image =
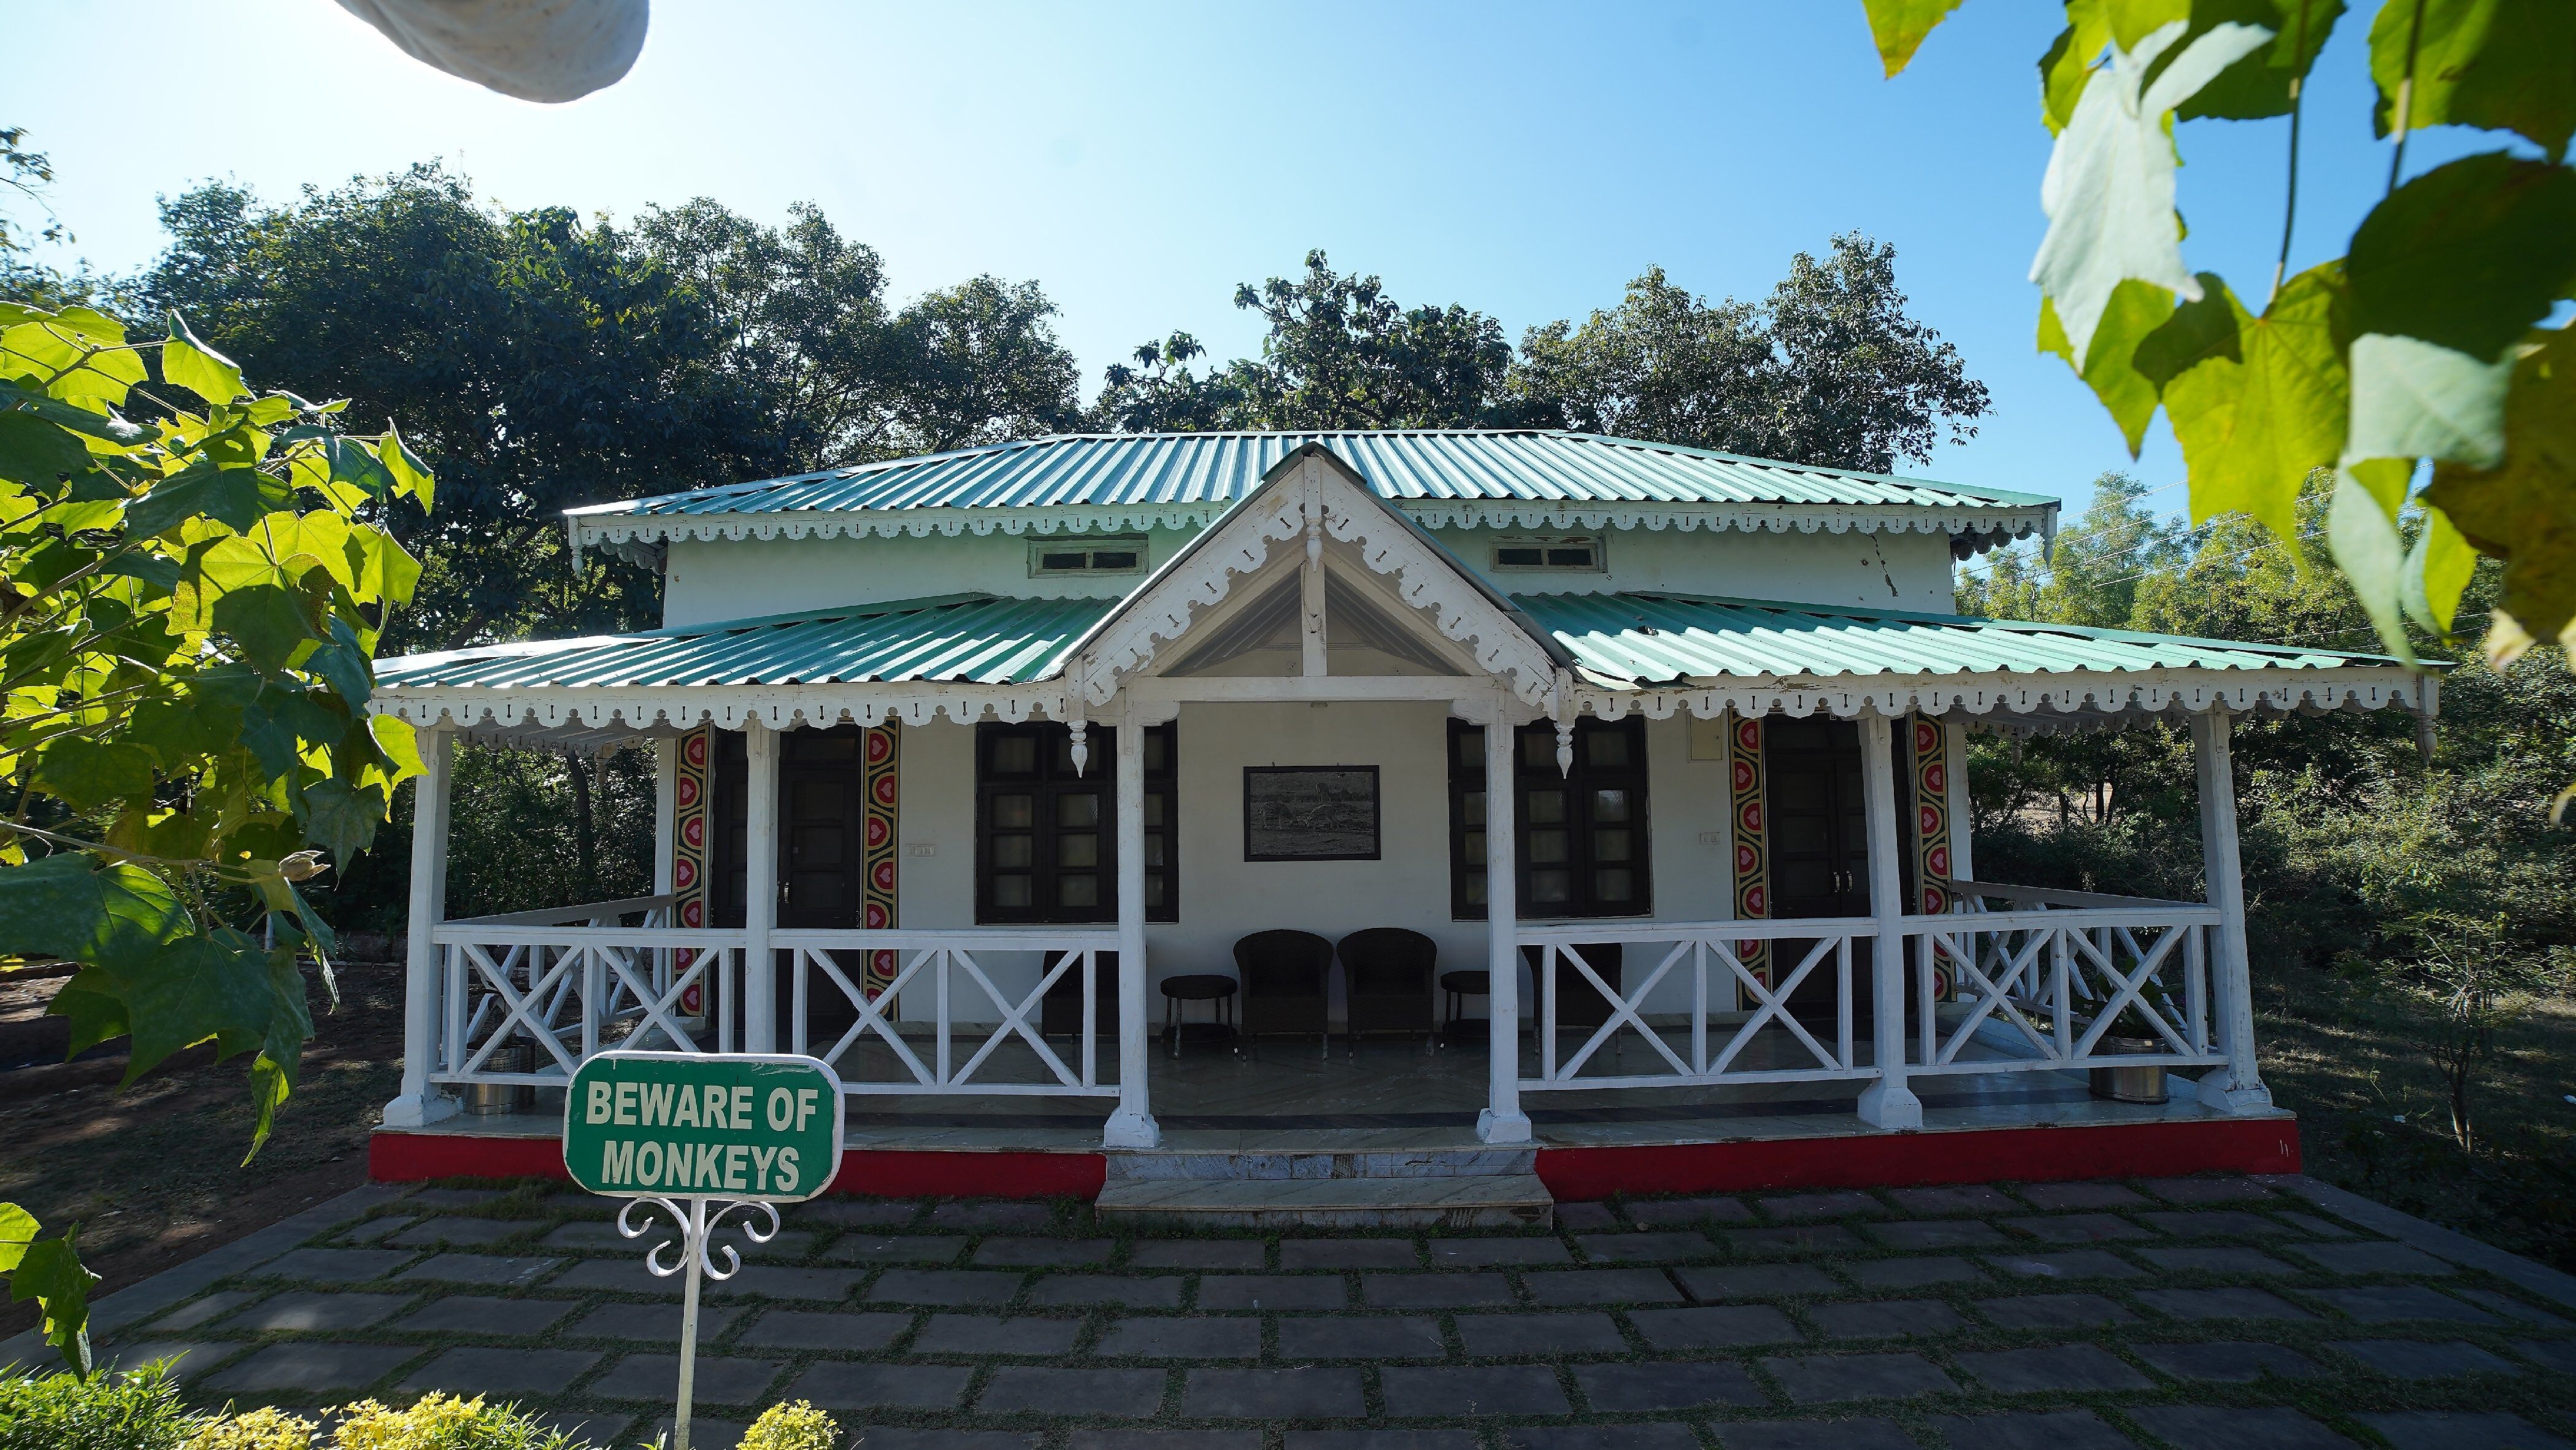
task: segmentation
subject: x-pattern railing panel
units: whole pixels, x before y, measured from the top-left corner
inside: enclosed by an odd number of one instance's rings
[[[1539,1077],[1522,1082],[1530,1090],[1666,1086],[1875,1076],[1853,1059],[1853,941],[1873,931],[1865,921],[1837,920],[1571,926],[1523,928],[1536,979]],[[1791,996],[1828,962],[1835,978],[1836,1038],[1830,1047],[1790,1009]],[[1568,1056],[1558,1054],[1559,1003],[1567,984],[1585,985],[1599,995],[1607,1015]],[[1647,1002],[1679,972],[1690,974],[1690,1005],[1687,1058],[1647,1014]],[[1580,948],[1597,941],[1661,948],[1644,972],[1627,972],[1617,989]],[[1660,1059],[1660,1072],[1599,1074],[1599,1052],[1624,1032],[1641,1037]],[[1737,942],[1746,938],[1778,942],[1783,949],[1811,942],[1774,986],[1743,961]],[[1741,1065],[1749,1050],[1769,1033],[1794,1044],[1808,1066]],[[1711,1034],[1713,989],[1744,1004],[1745,1018]]]
[[[432,1078],[449,1082],[559,1082],[587,1055],[625,1041],[648,1025],[659,1030],[657,1047],[688,1052],[723,1051],[730,1038],[730,968],[740,953],[727,934],[639,928],[557,926],[548,923],[464,922],[443,924],[432,932],[443,958],[440,1063]],[[705,1044],[682,1016],[682,1002],[694,987],[717,998],[718,1040]],[[544,1053],[531,1072],[495,1069],[493,1055],[516,1037],[544,1046]]]
[[[818,971],[858,1016],[820,1056],[838,1065],[863,1041],[881,1044],[901,1070],[893,1079],[871,1079],[843,1069],[844,1090],[852,1095],[925,1093],[1106,1096],[1117,1090],[1099,1081],[1097,1046],[1086,1031],[1076,1067],[1047,1042],[1041,1026],[1046,995],[1070,974],[1079,974],[1085,997],[1083,1020],[1091,1030],[1102,1026],[1097,1009],[1102,955],[1115,949],[1115,939],[1107,934],[984,930],[967,932],[909,931],[800,931],[777,933],[772,941],[794,954],[791,1041],[805,1051],[813,1013],[809,982]],[[841,968],[839,954],[895,951],[901,964],[889,980],[870,992]],[[997,981],[996,953],[1029,953],[1038,957],[1034,984],[1016,997]],[[1016,1042],[1026,1047],[1040,1072],[1038,1082],[989,1081],[996,1055]],[[928,1017],[906,1016],[900,1005],[906,987],[928,991],[932,1009]],[[961,1007],[978,1010],[977,993],[998,1017],[962,1020]],[[961,979],[973,987],[959,1001],[953,984]],[[956,1057],[961,1040],[973,1043],[961,1064]],[[930,1036],[928,1053],[916,1049],[924,1030]]]

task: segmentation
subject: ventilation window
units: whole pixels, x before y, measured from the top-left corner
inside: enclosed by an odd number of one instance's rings
[[[1029,576],[1108,574],[1142,573],[1147,557],[1147,540],[1142,536],[1109,536],[1105,537],[1033,541],[1030,547]]]
[[[1590,535],[1507,537],[1495,541],[1493,564],[1497,570],[1567,570],[1598,571],[1602,568],[1600,539]]]

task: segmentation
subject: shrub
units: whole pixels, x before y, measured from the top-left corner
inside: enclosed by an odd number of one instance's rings
[[[99,1373],[84,1381],[66,1373],[0,1378],[0,1450],[180,1450],[192,1426],[163,1364],[155,1363],[130,1373]]]
[[[204,1420],[186,1443],[185,1450],[315,1450],[316,1423],[272,1407],[260,1407],[238,1416],[223,1414]]]
[[[838,1442],[838,1426],[831,1416],[804,1401],[774,1405],[754,1421],[740,1443],[740,1450],[834,1450]]]
[[[511,1405],[488,1406],[480,1396],[467,1400],[432,1392],[407,1410],[395,1411],[369,1399],[349,1406],[332,1442],[333,1450],[578,1450],[578,1441],[533,1422]]]

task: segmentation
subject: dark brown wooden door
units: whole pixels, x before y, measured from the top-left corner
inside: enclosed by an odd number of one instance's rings
[[[1764,724],[1773,919],[1866,917],[1871,913],[1869,840],[1860,726],[1851,720],[1774,718]],[[1835,1011],[1835,980],[1831,958],[1818,963],[1790,1000],[1799,1015],[1830,1019]],[[1855,1015],[1870,1017],[1872,1000],[1868,977],[1873,942],[1864,938],[1853,945]],[[1890,771],[1899,791],[1894,811],[1901,828],[1913,815],[1902,732],[1897,732]],[[1813,948],[1813,941],[1783,941],[1775,951],[1775,971],[1785,975]],[[1913,900],[1909,854],[1899,851],[1903,898]]]
[[[863,734],[857,726],[782,732],[777,753],[779,899],[774,922],[783,929],[846,929],[860,926],[864,867]],[[714,793],[715,831],[711,919],[715,925],[738,928],[744,924],[747,761],[741,732],[717,731]],[[824,1051],[857,1016],[843,992],[825,975],[816,971],[809,980],[809,1049]],[[776,1000],[780,1017],[778,1040],[783,1049],[792,1041],[788,1016],[793,1010],[793,953],[776,952]],[[854,985],[863,981],[864,953],[844,952],[835,959]]]

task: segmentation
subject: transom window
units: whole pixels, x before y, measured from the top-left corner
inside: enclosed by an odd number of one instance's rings
[[[1562,570],[1599,571],[1603,568],[1601,541],[1596,535],[1565,535],[1561,536],[1508,536],[1494,541],[1493,567],[1500,570]]]
[[[1116,860],[1114,797],[1116,731],[1092,726],[1087,733],[1088,769],[1078,776],[1072,763],[1070,731],[1062,724],[977,726],[977,920],[981,923],[1078,923],[1116,920]],[[1143,741],[1146,897],[1149,920],[1177,921],[1177,863],[1171,836],[1177,818],[1175,726],[1148,728]]]
[[[1148,556],[1148,543],[1144,535],[1118,535],[1097,537],[1079,536],[1031,541],[1028,570],[1032,578],[1062,575],[1132,574],[1144,572]]]
[[[1642,719],[1616,721],[1584,720],[1575,727],[1573,769],[1560,773],[1553,724],[1525,726],[1516,732],[1518,915],[1526,919],[1646,915],[1652,911],[1648,850],[1645,738]],[[1482,728],[1450,722],[1450,766],[1453,917],[1463,920],[1484,919],[1487,909],[1484,744]]]

